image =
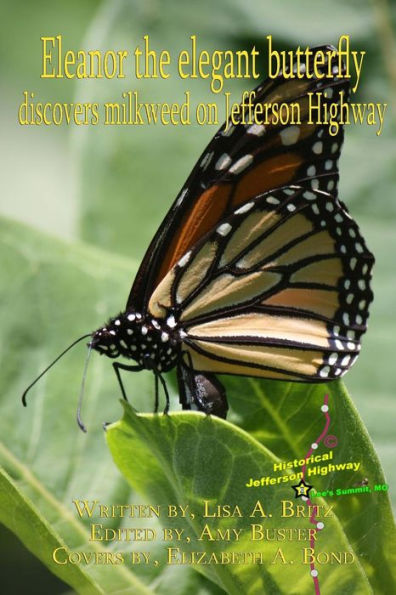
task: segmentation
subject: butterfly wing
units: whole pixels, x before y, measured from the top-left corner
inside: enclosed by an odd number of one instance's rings
[[[252,96],[254,106],[278,105],[284,107],[279,108],[279,120],[274,114],[266,125],[244,123],[249,119],[249,104],[242,105],[238,123],[225,122],[204,151],[149,246],[136,277],[127,302],[127,309],[145,311],[153,290],[179,259],[207,233],[236,209],[266,190],[296,183],[308,188],[326,190],[337,196],[338,170],[337,162],[343,140],[343,131],[341,125],[332,136],[328,124],[309,123],[309,103],[320,105],[317,120],[323,120],[329,103],[336,103],[343,94],[348,95],[349,83],[342,77],[343,73],[334,73],[334,78],[318,80],[314,78],[288,79],[281,75],[275,79],[268,79],[256,88]],[[301,123],[284,126],[281,121],[282,114],[293,105],[298,109]],[[336,51],[331,45],[312,49],[311,63],[319,51]],[[327,60],[323,66],[323,71],[328,72]]]
[[[342,204],[332,196],[321,191],[290,186],[257,196],[236,209],[192,249],[187,252],[162,280],[150,298],[149,313],[158,318],[164,318],[171,312],[179,319],[188,362],[193,369],[208,372],[254,375],[277,379],[300,381],[324,381],[342,376],[354,362],[360,350],[360,339],[366,328],[369,305],[372,299],[370,284],[373,256],[368,250],[356,224]]]

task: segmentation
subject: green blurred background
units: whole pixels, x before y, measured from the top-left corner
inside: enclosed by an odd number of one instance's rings
[[[182,101],[184,90],[190,89],[194,102],[213,100],[208,81],[180,81],[175,74],[167,81],[137,81],[131,76],[121,81],[88,81],[42,80],[40,36],[62,34],[67,45],[74,49],[134,49],[148,32],[156,50],[168,49],[173,57],[189,44],[189,35],[197,34],[202,49],[266,48],[266,35],[271,34],[278,49],[337,42],[340,35],[349,33],[353,49],[368,51],[356,101],[389,103],[382,137],[375,136],[376,127],[348,126],[340,167],[340,195],[358,222],[377,261],[374,274],[375,301],[371,310],[370,325],[359,361],[344,381],[371,435],[394,494],[396,486],[394,422],[395,418],[395,304],[396,204],[395,198],[396,158],[396,63],[395,40],[396,3],[362,0],[319,2],[312,0],[229,0],[186,2],[182,0],[78,1],[25,1],[1,2],[0,73],[1,102],[1,215],[25,223],[35,229],[73,243],[83,241],[138,262],[167,209],[215,128],[209,126],[77,127],[19,126],[16,113],[24,90],[34,91],[39,101],[103,101],[120,98],[123,91],[138,90],[146,101]],[[24,593],[28,584],[30,593],[58,593],[69,589],[46,571],[6,529],[1,534],[2,593]],[[227,80],[224,91],[230,91],[235,101],[249,84]],[[123,279],[123,292],[111,297],[122,309],[132,279]],[[113,312],[104,308],[97,324]],[[2,344],[2,361],[12,356]],[[6,296],[9,278],[2,276]],[[88,296],[83,311],[89,311]],[[67,298],[72,300],[72,287]]]

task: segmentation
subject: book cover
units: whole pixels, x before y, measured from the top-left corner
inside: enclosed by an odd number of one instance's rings
[[[318,5],[310,0],[199,3],[91,0],[87,2],[4,4],[2,37],[1,270],[2,280],[0,560],[3,593],[208,593],[284,594],[392,593],[395,589],[394,472],[393,392],[394,319],[393,315],[394,193],[396,45],[394,8],[385,0]]]

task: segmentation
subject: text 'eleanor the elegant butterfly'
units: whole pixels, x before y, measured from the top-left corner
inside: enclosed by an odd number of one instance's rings
[[[254,376],[295,382],[325,382],[342,376],[352,365],[359,354],[361,337],[366,330],[368,308],[373,296],[369,285],[374,259],[344,204],[337,199],[338,160],[343,139],[342,126],[332,136],[328,124],[308,123],[308,94],[320,94],[323,108],[348,96],[349,83],[334,65],[332,78],[321,79],[308,77],[286,79],[282,74],[259,85],[254,92],[254,103],[298,102],[302,121],[299,125],[283,125],[270,120],[269,124],[244,124],[243,107],[240,123],[223,125],[204,151],[151,242],[134,281],[125,310],[98,330],[77,340],[54,361],[51,366],[70,348],[85,337],[90,337],[89,347],[113,359],[121,356],[135,361],[135,365],[113,362],[122,393],[126,399],[120,371],[152,370],[155,377],[156,412],[158,408],[158,385],[162,384],[166,397],[165,413],[169,407],[169,398],[163,374],[176,366],[182,407],[225,417],[228,407],[224,388],[216,377],[216,373]],[[313,61],[318,50],[337,57],[335,47],[325,46],[313,50],[309,60]],[[25,405],[27,392],[46,370],[24,391],[23,400]],[[80,418],[79,406],[78,423],[85,430]]]

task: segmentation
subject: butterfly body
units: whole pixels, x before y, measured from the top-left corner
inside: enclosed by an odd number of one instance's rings
[[[187,335],[172,313],[164,319],[160,319],[144,314],[129,310],[112,319],[105,325],[93,333],[90,343],[91,348],[113,359],[120,357],[134,360],[137,365],[133,366],[124,365],[117,362],[113,363],[120,385],[123,396],[126,396],[119,370],[137,371],[145,369],[153,372],[156,379],[156,411],[158,407],[158,378],[165,389],[166,401],[165,412],[169,407],[169,396],[161,373],[169,371],[177,366],[178,377],[180,390],[180,401],[184,409],[190,409],[192,405],[203,412],[225,417],[228,407],[224,389],[220,382],[211,374],[197,373],[184,363],[184,356],[189,355],[183,348],[183,340]]]

